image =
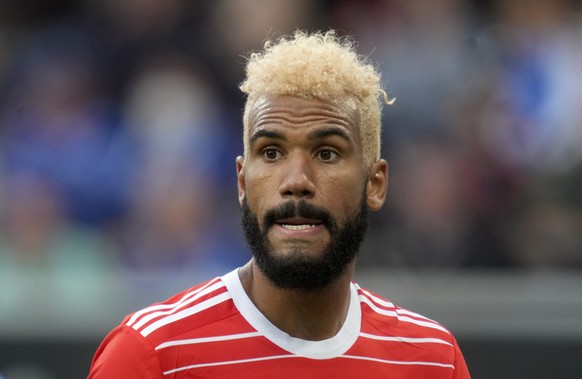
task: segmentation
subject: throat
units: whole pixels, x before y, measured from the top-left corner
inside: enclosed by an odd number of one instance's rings
[[[343,326],[349,310],[349,301],[345,308],[340,311],[335,304],[325,304],[320,301],[316,304],[312,303],[298,302],[297,303],[289,302],[290,307],[287,312],[279,314],[280,318],[275,316],[271,322],[281,330],[293,337],[305,340],[314,341],[319,341],[328,339],[333,337],[340,331]]]
[[[277,288],[264,276],[256,266],[252,264],[247,274],[241,273],[240,275],[243,286],[249,297],[258,309],[272,324],[292,337],[312,341],[320,341],[334,337],[341,330],[349,311],[351,296],[351,287],[350,274],[324,288],[313,290],[293,290]]]

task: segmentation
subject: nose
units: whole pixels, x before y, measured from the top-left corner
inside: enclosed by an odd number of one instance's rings
[[[315,192],[315,185],[313,181],[314,172],[308,157],[301,154],[295,154],[288,157],[286,165],[282,169],[282,179],[279,190],[280,193],[283,198],[310,198],[314,196]]]

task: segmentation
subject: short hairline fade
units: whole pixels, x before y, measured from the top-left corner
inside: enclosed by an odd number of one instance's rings
[[[380,85],[381,77],[378,71],[364,58],[355,52],[355,43],[349,37],[338,37],[335,31],[331,30],[324,33],[320,32],[309,34],[303,31],[296,31],[292,36],[285,36],[273,41],[267,41],[263,51],[251,53],[246,66],[246,78],[240,86],[241,91],[247,95],[243,118],[243,138],[245,158],[249,150],[249,118],[255,102],[263,95],[284,95],[317,99],[328,102],[333,102],[339,99],[353,98],[357,105],[357,118],[360,122],[359,129],[362,141],[363,159],[367,167],[380,158],[381,132],[381,105],[380,96],[384,93]]]

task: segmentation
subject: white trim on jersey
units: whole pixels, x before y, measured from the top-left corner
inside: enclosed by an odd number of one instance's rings
[[[165,348],[176,346],[198,344],[234,340],[261,337],[262,335],[257,332],[250,332],[248,333],[243,333],[230,335],[226,335],[210,337],[206,337],[190,339],[180,340],[175,340],[163,343],[157,346],[154,350],[159,350]]]
[[[345,355],[341,358],[352,359],[363,360],[395,365],[415,365],[432,366],[455,369],[455,365],[435,362],[417,361],[405,361],[387,360],[376,358],[359,356]]]
[[[280,359],[295,358],[302,358],[295,355],[288,354],[290,355],[278,355],[274,356],[260,357],[245,359],[228,361],[216,362],[197,364],[180,367],[170,370],[162,372],[165,375],[169,375],[177,372],[186,370],[206,367],[219,366],[239,364],[256,362],[272,360]]]
[[[195,296],[203,291],[203,295],[208,292],[204,291],[209,287],[216,289],[225,286],[217,277],[203,286],[193,291],[186,293],[181,299],[174,303],[168,304],[158,304],[147,307],[133,314],[125,325],[132,327],[136,330],[146,322],[160,315],[164,314],[164,311],[171,311],[176,308],[180,308],[183,304],[191,302],[193,297],[199,298],[201,296]],[[148,313],[150,314],[145,321],[143,319],[134,325],[139,318]],[[157,311],[163,311],[161,312],[155,312]]]
[[[395,309],[395,307],[393,303],[384,299],[381,298],[373,294],[367,290],[362,288],[357,284],[355,284],[356,288],[376,303],[390,309]]]
[[[419,326],[440,330],[450,335],[450,332],[439,324],[434,321],[422,316],[412,312],[407,312],[403,310],[396,310],[394,307],[393,310],[388,310],[381,308],[377,302],[371,299],[374,298],[381,300],[371,294],[372,298],[368,297],[369,292],[366,294],[367,291],[360,291],[363,293],[359,295],[360,301],[369,305],[372,310],[379,314],[386,316],[392,317],[396,317],[399,321],[404,322],[412,323]],[[405,314],[410,314],[411,317],[403,315]],[[416,318],[422,318],[420,320]]]
[[[377,340],[384,341],[393,342],[416,343],[433,343],[442,344],[450,346],[454,346],[450,342],[437,338],[422,338],[412,337],[390,336],[381,336],[360,332],[360,337]]]
[[[193,306],[185,309],[177,313],[171,314],[156,321],[152,323],[139,332],[145,337],[160,328],[164,326],[174,322],[193,315],[197,313],[208,309],[212,307],[225,301],[230,299],[230,295],[227,291],[220,294]]]

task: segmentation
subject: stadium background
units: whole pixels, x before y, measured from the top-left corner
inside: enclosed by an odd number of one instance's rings
[[[326,0],[205,0],[3,0],[0,4],[0,374],[7,379],[47,379],[84,377],[99,341],[127,313],[246,262],[248,255],[239,227],[234,158],[242,152],[240,115],[244,100],[236,85],[242,80],[246,52],[260,48],[265,38],[301,28],[315,30],[335,29],[358,40],[358,50],[380,68],[387,92],[398,101],[383,111],[383,154],[390,163],[389,199],[383,211],[373,215],[373,226],[359,261],[358,281],[396,302],[444,323],[457,335],[474,378],[574,378],[582,372],[582,19],[580,3],[572,0]]]

